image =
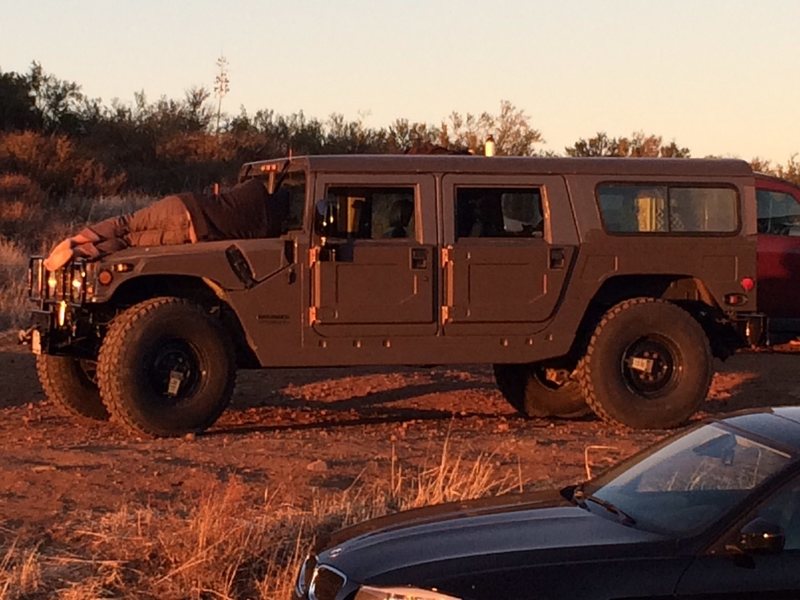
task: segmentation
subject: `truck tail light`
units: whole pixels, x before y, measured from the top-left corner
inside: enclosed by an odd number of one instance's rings
[[[750,277],[745,277],[740,280],[740,284],[742,288],[745,292],[751,292],[755,287],[755,280]]]

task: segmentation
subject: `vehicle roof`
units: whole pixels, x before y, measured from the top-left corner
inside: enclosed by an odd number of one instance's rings
[[[734,415],[717,421],[749,434],[754,437],[771,442],[794,455],[800,454],[800,406],[785,406],[746,412]]]
[[[315,171],[350,172],[410,172],[487,173],[584,174],[706,176],[753,176],[753,171],[746,161],[735,159],[663,159],[641,158],[561,158],[495,157],[453,155],[312,155],[252,162],[243,165],[240,174],[244,176],[251,175],[268,165],[285,165],[287,159],[294,164],[301,164]]]
[[[800,190],[800,185],[793,182],[774,175],[757,171],[754,172],[755,177],[759,180],[769,181],[789,186]]]

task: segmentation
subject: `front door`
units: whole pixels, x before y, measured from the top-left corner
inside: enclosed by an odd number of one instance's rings
[[[482,324],[491,327],[501,324],[512,324],[520,335],[535,331],[554,314],[574,255],[575,246],[553,243],[552,218],[556,211],[571,213],[565,185],[562,178],[553,176],[508,176],[492,177],[464,175],[449,175],[444,178],[444,212],[451,216],[449,230],[444,235],[452,242],[443,249],[445,300],[443,309],[446,334],[468,334],[476,332]]]
[[[685,600],[773,599],[790,600],[800,598],[800,498],[800,477],[794,476],[784,487],[746,515],[704,555],[696,558],[681,578],[676,597]],[[740,528],[758,517],[778,527],[786,537],[783,550],[771,553],[749,553],[736,549]]]
[[[324,237],[315,232],[315,244],[311,252],[311,292],[310,323],[318,333],[328,336],[407,334],[425,334],[436,330],[435,291],[437,259],[434,226],[426,233],[421,214],[435,215],[435,189],[433,176],[368,176],[319,175],[316,186],[318,197],[325,198],[329,230]]]

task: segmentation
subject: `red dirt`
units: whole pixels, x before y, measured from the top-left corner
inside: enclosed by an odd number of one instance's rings
[[[75,519],[91,522],[130,503],[175,510],[192,505],[201,494],[216,483],[234,478],[242,482],[255,503],[275,495],[283,501],[303,507],[313,496],[345,489],[358,479],[367,483],[388,477],[393,450],[406,469],[436,462],[448,435],[453,452],[468,461],[489,453],[498,467],[531,488],[558,486],[584,478],[584,454],[588,445],[611,447],[589,450],[594,462],[625,457],[663,435],[659,432],[636,432],[614,429],[592,418],[578,421],[526,420],[516,415],[496,390],[489,367],[440,367],[442,368],[278,370],[240,373],[233,404],[211,431],[195,438],[164,440],[135,440],[110,425],[80,422],[64,416],[44,398],[35,376],[33,356],[7,339],[0,347],[0,541],[7,535],[32,541]],[[720,366],[701,417],[752,407],[799,402],[800,354],[787,347],[783,352],[741,353]]]

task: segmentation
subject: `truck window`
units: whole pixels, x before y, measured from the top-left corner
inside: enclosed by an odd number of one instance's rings
[[[412,239],[416,238],[414,211],[415,213],[415,187],[404,187],[334,186],[328,189],[327,198],[334,201],[336,208],[336,226],[340,237],[356,239]]]
[[[457,238],[476,238],[543,237],[543,216],[541,192],[538,188],[495,188],[459,187],[456,191],[456,212]]]
[[[294,171],[286,174],[285,178],[281,184],[281,190],[286,190],[289,194],[289,209],[285,224],[285,228],[289,230],[302,229],[304,220],[304,216],[306,197],[306,175],[305,171]]]
[[[597,198],[605,230],[611,233],[730,233],[738,230],[737,195],[736,189],[724,187],[698,187],[637,184],[604,184],[597,187]]]
[[[757,212],[758,216],[757,225],[759,233],[787,236],[800,236],[800,204],[788,193],[764,190],[757,190]]]

